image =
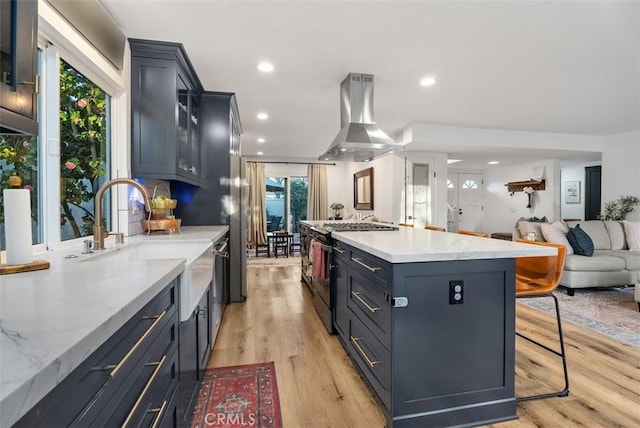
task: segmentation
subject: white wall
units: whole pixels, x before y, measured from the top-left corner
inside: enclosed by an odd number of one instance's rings
[[[576,164],[561,167],[561,206],[560,210],[561,214],[561,218],[571,218],[584,219],[585,207],[585,167],[601,165],[602,161],[593,162]],[[565,196],[565,183],[568,181],[575,181],[579,181],[580,189],[580,203],[566,203]]]
[[[640,130],[615,135],[607,137],[605,147],[602,154],[602,205],[607,202],[617,199],[622,195],[631,195],[640,197]],[[640,207],[637,206],[633,212],[626,218],[635,222],[640,220]]]
[[[528,163],[515,166],[488,169],[484,171],[484,231],[489,233],[500,232],[512,232],[514,225],[520,217],[541,217],[546,216],[549,221],[554,221],[560,218],[560,164],[558,160],[549,160],[532,163]],[[542,166],[545,168],[546,187],[544,191],[536,191],[532,200],[532,208],[526,208],[528,198],[524,192],[515,192],[512,197],[504,184],[514,181],[524,181],[530,179],[534,168]]]

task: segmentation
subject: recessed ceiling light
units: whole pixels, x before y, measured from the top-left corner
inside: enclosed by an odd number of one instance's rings
[[[257,118],[260,120],[267,120],[269,116],[265,113],[258,113]]]
[[[341,148],[340,151],[344,152],[348,149],[345,148]]]
[[[435,78],[431,77],[423,77],[425,78],[421,79],[420,84],[422,86],[431,86],[435,84],[436,82]]]
[[[262,155],[265,153],[261,152],[257,152],[257,155]]]
[[[260,143],[264,143],[266,142],[265,138],[260,137],[260,138],[257,139],[257,142]]]
[[[500,163],[499,161],[489,161],[488,164],[491,165],[496,165]]]
[[[451,164],[463,161],[459,159],[447,159],[447,164]]]
[[[274,66],[271,63],[267,62],[262,62],[257,65],[258,70],[264,72],[271,72],[274,70]]]

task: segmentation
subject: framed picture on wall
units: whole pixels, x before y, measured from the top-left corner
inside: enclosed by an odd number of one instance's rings
[[[572,181],[565,181],[565,203],[569,204],[574,203],[580,203],[580,180],[574,180]]]

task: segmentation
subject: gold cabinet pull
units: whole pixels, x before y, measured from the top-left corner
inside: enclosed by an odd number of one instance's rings
[[[361,292],[356,292],[352,291],[351,294],[363,304],[367,309],[373,313],[377,312],[378,311],[382,309],[379,307],[373,307],[368,304],[365,300],[360,297]]]
[[[333,246],[334,251],[339,252],[337,253],[342,254],[346,252],[346,250],[345,250],[340,247],[335,246],[334,248]]]
[[[152,319],[155,318],[155,321],[151,325],[140,338],[120,361],[113,369],[109,375],[110,377],[114,377],[117,373],[136,350],[152,332],[162,319],[166,313],[166,310],[160,314],[156,316],[148,317]],[[110,368],[113,366],[108,366],[105,368]]]
[[[351,257],[351,260],[357,263],[366,268],[372,272],[376,272],[376,271],[381,269],[381,267],[372,267],[363,262],[361,258],[357,258]]]
[[[370,368],[374,368],[375,365],[380,364],[380,361],[372,361],[358,343],[358,341],[362,339],[360,338],[350,336],[350,339],[353,344],[357,349],[358,351],[365,360],[370,367]]]
[[[156,417],[154,419],[153,423],[151,424],[151,428],[157,428],[159,422],[164,412],[167,403],[166,399],[159,408],[150,409],[149,408],[148,413],[157,413]]]
[[[134,404],[127,417],[122,425],[122,428],[126,428],[131,421],[138,408],[144,399],[149,389],[153,383],[156,377],[160,371],[166,359],[166,355],[158,362],[153,362],[146,365],[156,365],[156,367],[141,393],[138,398]]]

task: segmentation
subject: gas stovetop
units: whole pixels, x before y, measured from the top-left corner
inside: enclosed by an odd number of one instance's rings
[[[335,222],[333,223],[324,223],[322,227],[325,231],[329,232],[334,231],[338,232],[359,231],[393,231],[398,230],[398,227],[367,222],[354,223],[350,222],[346,222],[342,223]]]

